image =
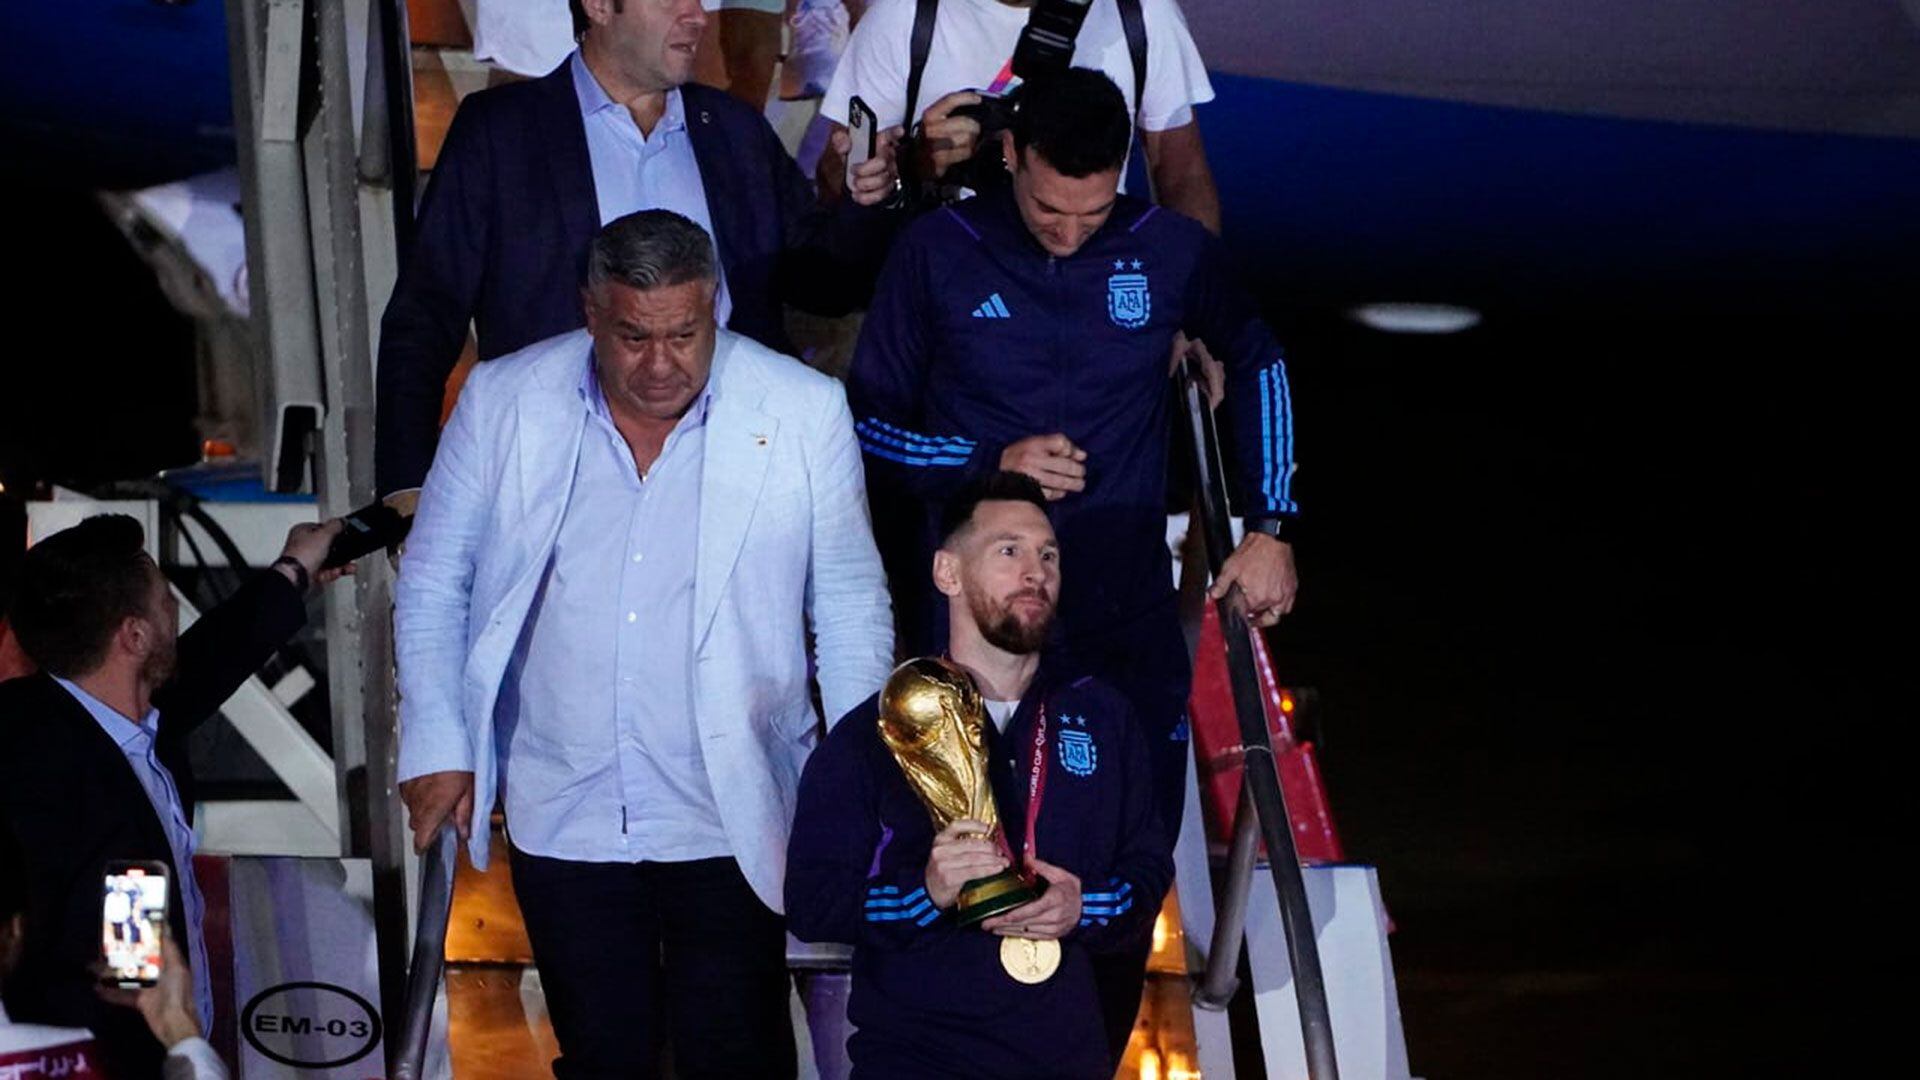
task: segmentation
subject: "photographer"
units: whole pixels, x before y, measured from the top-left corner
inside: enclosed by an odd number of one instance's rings
[[[5,991],[6,1009],[21,1021],[91,1029],[110,1076],[132,1078],[159,1074],[165,1051],[139,1015],[100,1001],[92,968],[101,951],[100,867],[108,860],[157,861],[169,866],[169,929],[191,977],[188,1004],[203,1027],[214,1015],[201,918],[205,903],[193,874],[195,781],[188,754],[188,737],[306,621],[308,591],[352,569],[323,567],[341,521],[293,526],[281,556],[181,633],[177,601],[160,569],[145,552],[143,528],[131,517],[101,514],[49,536],[27,551],[9,614],[13,630],[39,672],[0,683],[0,810],[25,850],[32,875],[27,881],[29,934]]]
[[[875,111],[880,127],[920,124],[913,163],[921,180],[943,178],[985,146],[990,153],[999,136],[984,129],[976,113],[984,95],[1004,95],[1018,88],[1014,54],[1030,18],[1055,25],[1075,14],[1069,0],[876,0],[854,29],[820,109],[823,115],[844,129],[851,97],[856,95]],[[1219,201],[1192,106],[1212,100],[1215,94],[1176,0],[1092,0],[1070,52],[1056,49],[1043,60],[1059,70],[1074,65],[1103,70],[1124,94],[1128,114],[1144,147],[1154,200],[1220,232]],[[820,172],[837,175],[840,164],[829,152]],[[928,33],[916,34],[916,22],[929,15]],[[925,40],[925,52],[917,57],[914,44]]]

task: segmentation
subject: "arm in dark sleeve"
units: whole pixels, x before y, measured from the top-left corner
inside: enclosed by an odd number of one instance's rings
[[[1187,333],[1204,341],[1212,355],[1226,367],[1227,383],[1224,405],[1233,458],[1230,469],[1238,483],[1243,516],[1291,519],[1299,510],[1293,496],[1294,458],[1294,423],[1288,371],[1283,349],[1241,288],[1233,282],[1221,242],[1208,235],[1189,283]]]
[[[419,210],[414,239],[381,322],[377,367],[376,434],[376,485],[382,495],[419,486],[423,481],[436,448],[446,383],[465,345],[484,279],[490,217],[489,153],[483,120],[471,104],[457,110]]]
[[[255,574],[238,591],[204,614],[179,637],[175,675],[153,694],[153,704],[166,715],[168,737],[181,738],[211,715],[307,621],[305,600],[291,582],[278,572],[269,570]]]
[[[784,902],[789,929],[801,940],[842,942],[865,948],[905,950],[951,931],[951,918],[928,900],[924,886],[925,852],[906,854],[892,849],[893,834],[879,819],[873,780],[851,740],[831,737],[811,757],[803,773],[789,847]],[[849,719],[871,722],[871,716],[859,709]]]
[[[760,120],[765,155],[773,174],[771,183],[779,201],[783,236],[783,254],[776,268],[775,290],[783,301],[818,316],[841,316],[864,307],[872,296],[875,278],[906,215],[903,210],[861,206],[845,194],[825,206],[819,201],[814,188],[784,148],[770,124]]]
[[[1165,838],[1154,798],[1155,788],[1145,737],[1128,712],[1121,727],[1122,780],[1120,841],[1114,859],[1104,874],[1091,874],[1082,881],[1082,916],[1074,937],[1092,952],[1108,952],[1125,948],[1150,928],[1172,883],[1171,843]]]
[[[926,372],[933,356],[929,327],[935,318],[928,280],[931,254],[918,235],[898,244],[883,271],[848,373],[849,399],[870,476],[882,485],[934,503],[945,499],[976,474],[997,468],[1003,447],[983,443],[960,432],[932,430],[925,417]]]

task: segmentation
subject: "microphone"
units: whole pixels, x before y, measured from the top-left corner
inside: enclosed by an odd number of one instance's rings
[[[393,546],[403,540],[410,530],[412,519],[382,501],[356,510],[343,518],[343,531],[333,540],[321,569],[331,569],[348,564],[372,552]]]

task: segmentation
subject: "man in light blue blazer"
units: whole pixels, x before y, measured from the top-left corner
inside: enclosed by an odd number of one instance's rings
[[[889,600],[868,520],[860,451],[840,383],[715,324],[714,246],[699,225],[670,211],[648,210],[612,221],[594,239],[584,293],[588,328],[549,339],[475,370],[446,428],[423,491],[396,589],[396,648],[401,696],[400,779],[417,847],[451,820],[483,868],[496,791],[506,808],[513,875],[562,1054],[554,1069],[560,1078],[651,1075],[665,1041],[680,1076],[792,1076],[795,1068],[784,959],[783,863],[800,771],[822,728],[808,693],[807,635],[812,632],[826,717],[839,718],[882,685],[893,659]]]

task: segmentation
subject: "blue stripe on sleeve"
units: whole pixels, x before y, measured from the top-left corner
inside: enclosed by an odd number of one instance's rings
[[[1291,497],[1291,478],[1293,470],[1294,426],[1291,408],[1290,389],[1284,357],[1277,359],[1270,369],[1275,389],[1276,410],[1280,417],[1280,444],[1277,450],[1276,481],[1273,497],[1275,510],[1293,513],[1297,508]]]
[[[864,913],[867,921],[879,922],[909,919],[916,919],[930,911],[937,912],[929,899],[923,898],[914,907],[903,910],[869,910]]]
[[[1271,506],[1273,496],[1273,473],[1272,402],[1269,389],[1268,370],[1262,369],[1257,375],[1257,384],[1260,396],[1262,473],[1261,493]]]
[[[976,441],[962,436],[933,436],[907,430],[874,417],[869,417],[860,421],[857,426],[872,432],[884,433],[904,442],[908,449],[969,451],[976,445]]]

